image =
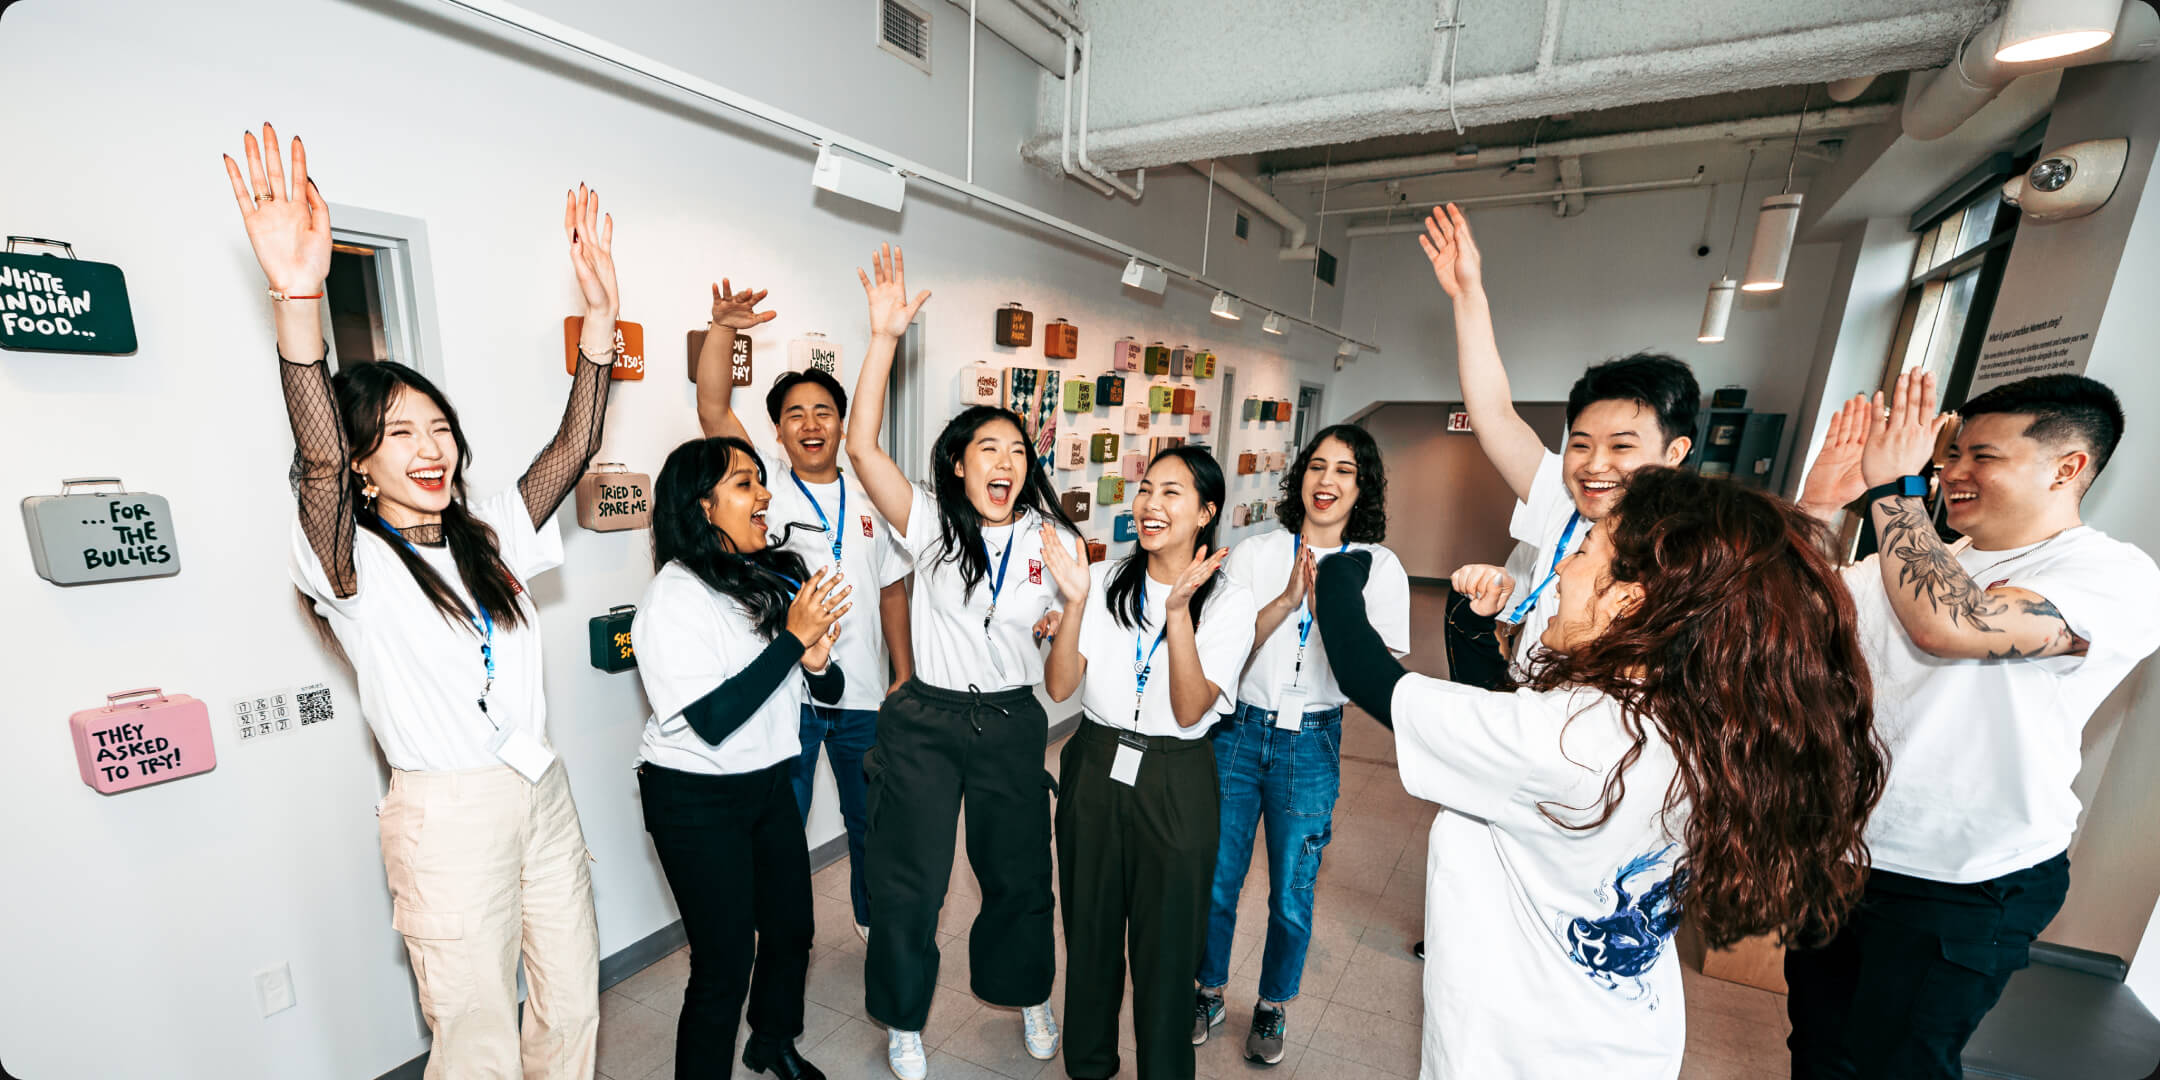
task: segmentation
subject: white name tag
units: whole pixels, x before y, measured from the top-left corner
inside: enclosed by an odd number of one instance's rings
[[[1135,786],[1143,755],[1141,749],[1121,741],[1116,750],[1110,772],[1111,779],[1127,786]]]
[[[501,760],[534,784],[538,784],[555,759],[555,753],[538,739],[521,727],[512,726],[498,729],[489,749]]]
[[[1286,682],[1279,687],[1277,709],[1274,724],[1277,728],[1289,731],[1301,730],[1302,718],[1309,692],[1306,688],[1295,682]]]

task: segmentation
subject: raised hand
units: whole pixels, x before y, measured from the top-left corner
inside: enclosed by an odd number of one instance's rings
[[[282,159],[282,150],[273,126],[265,122],[260,143],[252,132],[243,135],[246,176],[231,155],[222,158],[253,250],[271,289],[295,296],[320,294],[331,263],[331,228],[327,206],[308,176],[306,153],[298,136],[291,141],[291,171],[289,181]]]
[[[746,330],[777,317],[777,311],[755,312],[754,307],[766,298],[769,290],[746,290],[734,292],[728,279],[723,278],[722,282],[713,286],[712,323],[737,331]]]
[[[857,268],[868,302],[870,327],[873,337],[899,338],[903,335],[921,307],[931,295],[926,289],[909,302],[904,280],[904,260],[900,249],[888,243],[873,253],[873,276]]]
[[[837,622],[853,605],[844,601],[853,588],[843,584],[844,574],[822,566],[797,592],[789,608],[786,619],[786,630],[796,636],[805,649],[803,667],[813,671],[822,670],[830,652],[831,642],[837,638]]]
[[[1450,583],[1453,590],[1469,598],[1472,611],[1481,616],[1495,616],[1514,588],[1515,582],[1504,568],[1487,564],[1469,564],[1457,569],[1451,576]]]
[[[1177,578],[1166,601],[1166,610],[1172,613],[1186,611],[1192,597],[1218,570],[1229,552],[1229,547],[1219,547],[1211,553],[1202,552]]]
[[[1936,412],[1936,381],[1934,375],[1915,369],[1900,374],[1888,409],[1872,415],[1861,457],[1863,482],[1870,487],[1893,481],[1899,477],[1918,473],[1930,462],[1949,416]]]
[[[1821,449],[1807,476],[1799,501],[1803,506],[1822,511],[1836,511],[1861,496],[1868,486],[1862,474],[1861,459],[1871,417],[1882,410],[1881,396],[1879,392],[1871,399],[1867,395],[1857,394],[1842,405],[1832,418]]]
[[[1044,564],[1057,585],[1066,607],[1074,607],[1084,603],[1090,588],[1090,576],[1085,539],[1075,537],[1073,549],[1069,552],[1063,545],[1054,527],[1046,521],[1041,528],[1041,542]]]
[[[1294,610],[1308,601],[1316,576],[1317,559],[1311,547],[1301,545],[1298,557],[1283,591],[1275,601],[1286,612]]]
[[[616,270],[612,254],[612,216],[601,214],[598,194],[581,183],[576,190],[567,192],[563,225],[570,247],[570,257],[583,301],[588,327],[597,322],[607,328],[611,345],[614,324],[620,311]]]
[[[1425,231],[1418,240],[1431,265],[1434,275],[1447,295],[1456,299],[1482,287],[1482,260],[1469,226],[1462,212],[1451,203],[1443,207],[1435,207],[1425,221]]]

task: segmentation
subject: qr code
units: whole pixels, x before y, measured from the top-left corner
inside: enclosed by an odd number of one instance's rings
[[[306,687],[298,691],[296,697],[299,725],[305,727],[334,719],[334,708],[331,692],[327,687]]]

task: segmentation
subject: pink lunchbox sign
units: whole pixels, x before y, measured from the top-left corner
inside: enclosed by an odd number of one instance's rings
[[[69,722],[82,782],[103,794],[112,794],[205,772],[215,768],[216,760],[207,707],[203,702],[184,694],[168,695],[158,688],[146,688],[108,695],[107,705],[73,713]],[[149,697],[155,700],[126,700]]]

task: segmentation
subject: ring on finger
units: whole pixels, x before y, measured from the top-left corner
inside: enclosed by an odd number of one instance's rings
[[[275,200],[275,195],[270,193],[256,193],[252,196],[258,204],[273,201]]]

